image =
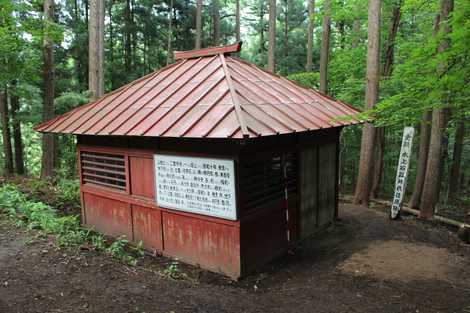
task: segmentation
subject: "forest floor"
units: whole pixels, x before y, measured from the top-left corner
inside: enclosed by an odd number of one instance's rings
[[[340,221],[325,232],[306,242],[293,254],[277,260],[254,274],[235,282],[197,268],[180,264],[176,270],[179,275],[169,275],[171,260],[161,257],[143,257],[136,266],[129,266],[100,252],[85,250],[58,249],[53,239],[41,236],[37,232],[16,228],[0,213],[0,312],[99,312],[167,312],[350,312],[470,312],[470,246],[461,242],[453,232],[444,227],[406,217],[399,221],[390,221],[384,212],[343,203],[340,207]]]

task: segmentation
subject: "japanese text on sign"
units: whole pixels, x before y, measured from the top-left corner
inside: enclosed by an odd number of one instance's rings
[[[403,137],[399,160],[397,170],[397,174],[396,179],[394,196],[392,204],[390,217],[393,219],[397,218],[402,205],[403,197],[406,190],[406,183],[407,179],[410,160],[411,153],[412,143],[414,132],[414,127],[405,127]]]
[[[156,199],[159,206],[184,211],[229,219],[236,220],[236,203],[234,179],[234,160],[229,160],[165,155],[155,154],[155,161],[156,189]]]

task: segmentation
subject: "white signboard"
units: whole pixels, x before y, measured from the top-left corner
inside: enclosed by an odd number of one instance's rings
[[[193,157],[156,154],[154,158],[156,181],[156,200],[159,206],[167,208],[233,220],[237,219],[236,210],[236,202],[234,166],[234,160]]]
[[[395,220],[399,215],[400,210],[402,205],[403,197],[406,190],[406,185],[411,153],[412,143],[414,132],[414,127],[405,127],[402,142],[399,160],[397,168],[397,173],[395,187],[395,191],[391,209],[390,217]]]

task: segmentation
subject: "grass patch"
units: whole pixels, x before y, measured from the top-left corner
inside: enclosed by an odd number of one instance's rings
[[[80,247],[85,246],[90,247],[95,250],[103,251],[110,255],[131,265],[135,265],[139,257],[143,256],[144,252],[142,242],[135,246],[131,246],[124,235],[109,243],[104,236],[83,228],[80,225],[80,219],[78,215],[69,215],[67,216],[59,215],[57,210],[49,205],[42,202],[33,200],[25,196],[20,190],[18,186],[11,184],[6,184],[0,187],[0,207],[5,211],[9,218],[15,225],[25,227],[30,230],[35,229],[48,234],[54,235],[57,239],[57,245],[64,247]]]

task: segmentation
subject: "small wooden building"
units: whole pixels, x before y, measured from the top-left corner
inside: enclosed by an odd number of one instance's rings
[[[37,127],[39,132],[73,134],[78,136],[77,153],[81,185],[82,221],[85,226],[112,236],[126,235],[129,240],[136,242],[142,240],[146,249],[235,278],[242,276],[287,251],[288,247],[333,222],[337,214],[338,192],[338,155],[339,137],[342,127],[360,122],[354,118],[346,120],[339,117],[358,114],[357,110],[342,102],[296,84],[231,55],[240,50],[240,43],[235,45],[175,53],[176,62],[126,85],[89,104],[77,108]]]

